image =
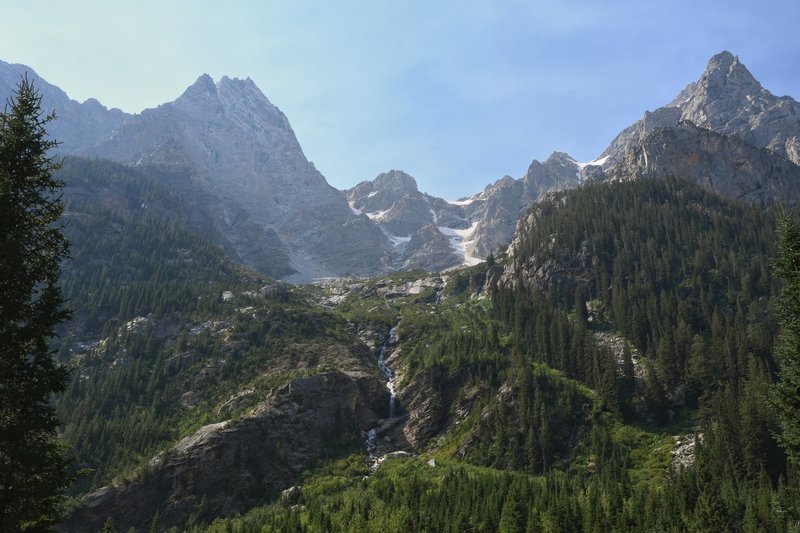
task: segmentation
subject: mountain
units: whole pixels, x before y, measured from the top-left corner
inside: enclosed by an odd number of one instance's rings
[[[790,97],[776,97],[764,88],[738,59],[727,51],[713,56],[698,81],[690,83],[669,105],[644,114],[642,119],[622,131],[596,160],[580,164],[566,153],[554,152],[545,162],[533,161],[522,178],[503,177],[472,197],[448,203],[418,192],[407,176],[401,182],[404,186],[388,186],[384,183],[398,171],[383,174],[371,182],[364,182],[345,192],[351,207],[364,212],[379,225],[400,250],[409,253],[409,241],[417,247],[424,243],[429,258],[433,250],[445,251],[439,232],[449,237],[455,254],[440,254],[441,263],[405,261],[395,262],[395,268],[421,267],[434,269],[453,266],[458,258],[463,266],[473,264],[480,258],[503,251],[512,238],[519,216],[532,204],[555,192],[595,181],[680,176],[691,180],[710,191],[756,204],[781,203],[794,206],[800,199],[800,104]]]
[[[748,143],[736,135],[725,135],[699,127],[689,121],[682,121],[676,125],[655,129],[637,144],[629,147],[622,153],[617,165],[609,174],[612,179],[651,178],[663,178],[671,176],[685,176],[708,190],[729,198],[740,199],[753,204],[764,205],[777,202],[787,205],[795,205],[800,198],[800,167],[766,148],[761,148]]]
[[[603,166],[607,168],[617,162],[626,148],[639,143],[654,129],[675,125],[682,121],[688,121],[699,127],[725,135],[735,135],[753,146],[766,148],[796,164],[800,163],[800,104],[789,96],[776,97],[763,87],[739,60],[729,52],[725,51],[712,57],[698,81],[690,83],[672,102],[652,112],[646,112],[643,118],[621,132],[600,157],[608,157]]]
[[[583,178],[600,179],[634,175],[655,177],[680,175],[727,196],[754,202],[782,202],[793,206],[800,198],[800,181],[798,171],[800,160],[800,104],[789,96],[777,97],[761,86],[739,59],[728,52],[721,52],[711,58],[699,80],[690,84],[669,104],[652,112],[646,112],[643,118],[621,132],[599,158],[603,170],[592,167],[593,173],[584,172]]]
[[[120,530],[135,529],[380,531],[525,530],[556,523],[566,530],[696,530],[717,523],[724,532],[758,505],[760,529],[777,530],[799,518],[796,503],[797,480],[788,480],[786,459],[775,440],[766,391],[773,379],[775,324],[769,313],[777,290],[769,268],[774,252],[775,212],[723,198],[683,179],[668,178],[595,183],[553,194],[527,209],[517,227],[511,256],[448,274],[398,273],[367,280],[329,280],[317,286],[293,287],[240,278],[196,288],[225,292],[209,306],[187,312],[165,309],[110,325],[92,341],[72,344],[77,376],[59,403],[66,431],[86,469],[96,469],[63,531],[94,531],[106,524]],[[409,192],[409,179],[398,174],[391,182]]]
[[[393,170],[381,174],[371,181],[365,181],[343,192],[353,212],[374,222],[394,245],[393,267],[400,270],[422,269],[432,271],[443,270],[476,260],[468,256],[465,249],[465,240],[468,235],[470,223],[465,218],[460,208],[441,199],[420,192],[413,177],[401,171]]]
[[[452,202],[420,192],[414,179],[404,172],[395,170],[383,173],[371,181],[365,181],[344,192],[350,206],[353,211],[370,219],[378,225],[395,246],[396,254],[393,264],[395,269],[406,270],[416,268],[436,271],[454,267],[475,265],[491,254],[502,251],[511,239],[519,216],[529,205],[553,192],[577,186],[582,166],[567,154],[556,152],[542,163],[534,160],[523,177],[519,179],[506,176],[487,186],[484,191],[472,197]]]
[[[480,258],[503,250],[512,237],[516,223],[523,211],[533,203],[543,198],[549,193],[578,186],[581,165],[566,153],[554,152],[544,162],[532,161],[526,173],[521,179],[515,180],[507,176],[486,187],[484,191],[466,201],[464,209],[470,213],[470,218],[476,222],[471,251]]]
[[[73,260],[64,267],[64,290],[77,310],[52,347],[75,369],[67,390],[54,400],[81,477],[72,490],[72,513],[60,530],[331,531],[673,531],[789,531],[800,522],[800,481],[775,438],[778,428],[768,398],[782,360],[775,348],[778,282],[773,276],[777,209],[755,205],[794,197],[796,164],[772,146],[759,146],[745,136],[761,122],[753,121],[740,133],[721,132],[658,109],[636,137],[612,154],[583,164],[560,152],[532,165],[520,180],[505,176],[471,198],[448,203],[420,192],[412,176],[393,170],[344,192],[331,189],[304,156],[285,118],[249,81],[201,78],[180,99],[126,120],[84,152],[126,162],[67,157],[61,174]],[[365,260],[358,268],[382,272],[373,279],[329,279],[299,287],[277,282],[235,263],[226,253],[287,275],[313,276]],[[469,259],[479,245],[490,251],[511,239],[511,251],[490,262],[444,273],[388,272],[403,267],[447,268]],[[295,220],[293,211],[313,209],[321,210],[316,220]],[[311,251],[292,239],[331,239]],[[741,68],[718,67],[711,69],[742,81]],[[735,97],[727,112],[733,117],[742,104]],[[341,245],[352,257],[336,256]]]
[[[115,161],[142,169],[191,201],[198,212],[188,220],[192,227],[207,234],[236,259],[265,274],[297,282],[327,276],[366,275],[419,268],[434,271],[475,264],[490,254],[502,252],[510,241],[519,215],[532,203],[552,193],[591,181],[682,175],[711,190],[748,201],[796,203],[798,198],[798,139],[800,135],[800,105],[790,97],[776,97],[763,88],[738,59],[726,51],[713,57],[698,81],[689,84],[670,104],[649,113],[619,134],[597,160],[580,164],[567,154],[555,152],[544,162],[533,161],[522,178],[503,177],[472,197],[450,202],[420,192],[413,178],[396,169],[344,191],[333,189],[305,156],[287,119],[250,80],[200,78],[174,101],[134,116],[106,109],[93,100],[78,105],[57,88],[38,78],[46,105],[58,108],[62,118],[54,124],[54,134],[67,140],[61,150]],[[0,73],[7,92],[26,67],[2,63]]]
[[[337,275],[361,275],[380,271],[383,256],[392,248],[387,238],[370,222],[354,215],[338,191],[334,189],[305,157],[285,115],[266,98],[250,79],[241,80],[224,77],[217,83],[204,74],[176,100],[129,118],[106,138],[82,153],[91,156],[100,157],[147,169],[157,174],[182,176],[211,199],[215,224],[227,242],[244,262],[265,271],[268,264],[283,277],[293,270],[297,279]],[[251,233],[243,231],[242,226],[256,225],[264,234],[276,236],[279,254],[269,255],[253,245]]]
[[[82,103],[70,99],[64,91],[41,78],[33,69],[24,65],[8,63],[0,60],[0,94],[4,101],[15,89],[21,77],[26,76],[31,80],[42,98],[42,109],[48,112],[55,110],[57,119],[49,124],[47,129],[50,136],[60,142],[60,149],[65,152],[77,152],[86,149],[107,135],[130,116],[118,109],[108,109],[96,100],[91,98]]]

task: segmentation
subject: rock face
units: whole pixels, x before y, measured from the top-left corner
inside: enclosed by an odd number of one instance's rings
[[[465,263],[464,241],[470,224],[459,207],[440,199],[420,192],[413,177],[401,171],[393,170],[381,174],[371,181],[365,181],[343,192],[353,212],[374,222],[393,244],[392,269],[411,269],[442,270]]]
[[[241,259],[253,266],[276,261],[281,257],[258,257],[259,249],[250,244],[249,235],[241,228],[256,224],[265,234],[277,237],[290,261],[285,267],[295,270],[299,279],[331,275],[372,274],[380,271],[383,256],[392,248],[387,238],[369,221],[354,215],[338,191],[334,189],[305,157],[287,119],[261,92],[250,79],[241,80],[224,77],[217,83],[204,74],[176,100],[130,118],[107,138],[84,153],[154,170],[161,174],[184,174],[214,202],[217,226]]]
[[[532,203],[541,199],[548,193],[577,186],[583,166],[566,154],[555,152],[543,163],[534,160],[525,175],[519,179],[506,176],[486,187],[484,191],[468,199],[451,202],[419,192],[415,180],[404,172],[394,170],[381,174],[371,181],[365,181],[344,192],[351,209],[375,222],[392,242],[396,251],[392,265],[397,269],[412,269],[441,270],[456,266],[476,264],[489,255],[503,250],[510,241],[520,214]]]
[[[485,257],[502,249],[510,242],[519,217],[529,205],[544,198],[548,193],[578,186],[582,166],[566,153],[555,152],[542,163],[535,160],[531,163],[525,175],[519,181],[507,176],[487,187],[481,194],[477,195],[469,206],[472,213],[471,218],[477,222],[473,236],[472,253],[479,257]]]
[[[775,201],[793,205],[800,199],[800,191],[796,177],[800,162],[800,103],[787,96],[777,97],[762,87],[737,57],[726,51],[711,58],[705,71],[697,82],[690,83],[671,103],[652,112],[646,112],[643,118],[620,133],[601,156],[602,171],[591,174],[583,170],[583,178],[656,177],[670,175],[685,177],[723,195],[757,203]]]
[[[632,177],[649,178],[661,178],[669,176],[686,177],[708,190],[730,198],[740,199],[757,205],[775,201],[791,205],[796,203],[800,194],[800,167],[765,148],[759,148],[744,141],[739,136],[727,136],[705,129],[699,128],[690,122],[684,121],[675,126],[657,129],[643,139],[639,145],[632,146],[625,150],[617,167],[611,171],[611,176],[623,179]]]
[[[332,454],[332,443],[350,447],[363,441],[362,432],[374,425],[378,419],[370,404],[385,387],[375,378],[355,378],[340,372],[333,371],[305,378],[299,378],[278,390],[275,397],[266,403],[253,415],[238,420],[207,425],[149,461],[146,470],[135,480],[102,488],[84,498],[83,504],[61,528],[64,532],[99,531],[108,516],[112,516],[116,530],[146,530],[158,512],[158,527],[184,526],[192,518],[206,520],[218,516],[231,516],[245,511],[266,498],[280,495],[281,491],[299,481],[301,474],[318,459]]]
[[[305,156],[287,119],[250,80],[200,78],[176,100],[133,116],[105,108],[92,99],[80,105],[24,67],[0,62],[0,90],[8,94],[26,70],[41,89],[46,108],[55,107],[61,117],[51,128],[65,152],[107,158],[146,170],[198,206],[198,215],[189,220],[195,229],[211,236],[234,257],[266,274],[298,282],[326,276],[373,275],[408,269],[440,270],[477,263],[490,254],[503,251],[511,240],[518,217],[531,204],[553,192],[594,180],[681,175],[721,194],[756,202],[780,201],[791,205],[798,201],[795,166],[800,165],[800,104],[789,97],[778,97],[765,90],[740,61],[727,51],[713,56],[699,80],[688,85],[670,104],[651,112],[619,134],[597,160],[580,164],[566,154],[556,152],[543,162],[533,161],[521,179],[505,176],[470,198],[450,202],[420,192],[413,177],[394,169],[343,192],[333,189]]]
[[[49,135],[61,143],[60,150],[67,152],[74,152],[86,149],[107,135],[130,116],[118,109],[108,109],[94,99],[89,99],[82,103],[70,99],[63,90],[47,82],[28,66],[0,61],[0,94],[4,102],[7,95],[11,95],[23,76],[27,76],[42,97],[42,108],[46,113],[56,109],[57,119],[47,125]]]

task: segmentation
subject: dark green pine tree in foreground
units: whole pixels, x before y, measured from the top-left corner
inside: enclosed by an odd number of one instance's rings
[[[782,330],[777,349],[779,354],[781,363],[780,380],[774,387],[773,401],[782,430],[779,439],[791,461],[800,467],[800,230],[788,214],[784,214],[779,221],[778,258],[775,265],[776,274],[783,280],[784,284],[780,298],[780,317]]]
[[[57,144],[46,137],[45,125],[55,116],[42,114],[41,98],[26,77],[21,81],[0,117],[0,522],[4,531],[37,531],[46,529],[58,520],[61,498],[68,483],[67,465],[56,437],[57,420],[49,403],[52,394],[64,390],[68,371],[53,359],[49,344],[56,326],[69,317],[58,282],[61,262],[67,257],[67,242],[57,224],[63,209],[58,193],[63,184],[52,177],[58,165],[47,153]]]

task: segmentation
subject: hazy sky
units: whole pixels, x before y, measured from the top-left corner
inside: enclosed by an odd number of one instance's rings
[[[800,4],[797,0],[633,1],[394,0],[272,1],[138,0],[134,2],[30,0],[4,3],[0,12],[0,60],[26,64],[78,101],[94,96],[107,106],[134,112],[177,98],[199,75],[250,77],[288,117],[307,156],[336,188],[345,188],[395,167],[416,177],[421,190],[450,199],[475,193],[504,174],[521,177],[532,159],[544,160],[553,150],[566,151],[581,162],[596,158],[619,131],[644,113],[670,101],[687,83],[700,76],[710,56],[724,49],[734,52],[770,92],[800,97]]]

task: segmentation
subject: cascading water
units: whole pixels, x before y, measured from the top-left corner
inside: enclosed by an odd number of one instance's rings
[[[392,327],[388,337],[381,346],[378,357],[378,367],[388,380],[386,386],[390,394],[389,405],[389,418],[395,418],[396,412],[395,372],[386,364],[385,359],[391,345],[397,344],[397,327]],[[374,463],[378,460],[377,443],[377,433],[375,428],[368,430],[365,446],[367,452]]]
[[[378,366],[387,378],[387,388],[390,394],[389,407],[389,418],[394,418],[395,416],[396,395],[395,390],[395,373],[385,364],[385,358],[390,345],[394,344],[397,340],[396,327],[393,327],[390,331],[388,339],[383,343],[380,349],[378,361]]]
[[[378,458],[377,449],[377,437],[376,430],[373,428],[367,432],[366,446],[366,450],[371,459],[374,460]]]

